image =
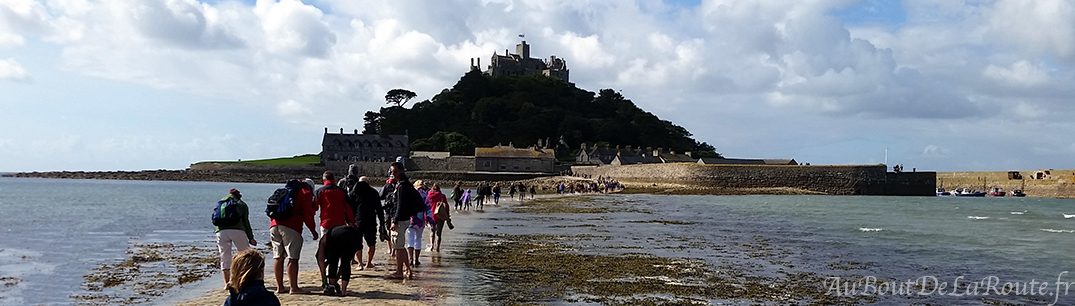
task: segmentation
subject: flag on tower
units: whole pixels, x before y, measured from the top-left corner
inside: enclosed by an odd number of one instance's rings
[[[520,37],[518,38],[525,38],[525,36],[526,35],[522,34],[517,35]]]

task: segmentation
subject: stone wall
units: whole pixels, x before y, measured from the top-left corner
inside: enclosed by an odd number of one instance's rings
[[[689,184],[701,187],[726,188],[763,188],[788,187],[839,195],[934,195],[935,173],[930,172],[906,173],[889,176],[884,165],[828,166],[754,165],[704,165],[688,163],[611,166],[572,166],[573,173],[587,175],[594,179],[600,176],[609,177],[624,183],[660,183]]]
[[[431,171],[475,171],[474,156],[452,156],[447,158],[413,157],[407,160],[407,168],[412,170]]]

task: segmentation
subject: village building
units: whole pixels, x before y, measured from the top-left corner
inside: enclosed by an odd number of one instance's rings
[[[569,71],[565,60],[554,55],[545,60],[530,57],[530,45],[523,41],[516,46],[516,53],[510,55],[506,48],[503,55],[493,53],[490,64],[484,73],[491,76],[524,75],[539,74],[560,79],[566,82],[569,82]],[[480,58],[471,58],[471,70],[481,70],[481,62]]]
[[[409,156],[409,137],[405,135],[360,134],[357,129],[352,133],[345,133],[341,127],[339,134],[329,133],[326,127],[322,143],[321,163],[340,161],[357,162],[361,161],[378,162],[387,162],[394,161],[396,157],[404,157]]]
[[[662,148],[653,149],[649,148],[645,150],[632,148],[632,146],[627,146],[622,149],[618,146],[614,148],[609,148],[606,146],[595,146],[588,148],[584,142],[581,146],[583,149],[576,156],[576,165],[621,165],[640,164],[663,163],[693,163],[697,162],[697,158],[692,157],[690,152],[678,153],[675,151],[666,151]]]
[[[480,147],[475,148],[474,163],[475,171],[502,172],[530,172],[553,173],[556,171],[555,165],[556,161],[555,154],[552,149],[535,147],[523,148],[515,148],[509,144],[508,146],[497,146],[485,148]]]
[[[747,159],[725,158],[701,158],[697,160],[697,164],[724,165],[799,165],[794,159]]]

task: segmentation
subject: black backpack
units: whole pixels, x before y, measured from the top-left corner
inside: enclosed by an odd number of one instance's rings
[[[237,224],[242,219],[238,211],[238,201],[233,196],[217,202],[212,218],[212,222],[214,226],[231,226]]]
[[[294,214],[294,203],[295,197],[299,195],[302,183],[296,180],[289,180],[284,188],[280,188],[274,191],[273,195],[268,198],[266,209],[266,213],[269,218],[280,221],[291,218]]]
[[[344,179],[345,185],[341,187],[344,188],[347,200],[351,204],[352,208],[358,206],[362,201],[361,196],[359,193],[357,186],[359,182],[358,178],[351,175],[349,175]]]

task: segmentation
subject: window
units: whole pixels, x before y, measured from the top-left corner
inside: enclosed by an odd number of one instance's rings
[[[501,165],[500,168],[500,170],[505,170],[508,168],[504,165]]]
[[[483,161],[483,167],[487,168],[491,167],[491,163],[489,161],[485,161],[484,163]]]

